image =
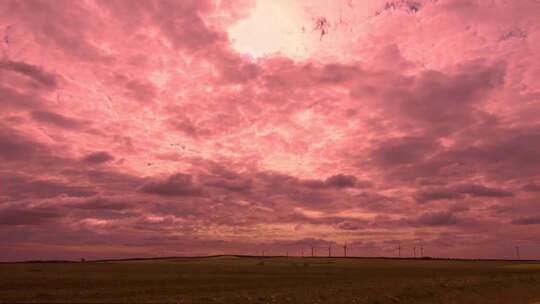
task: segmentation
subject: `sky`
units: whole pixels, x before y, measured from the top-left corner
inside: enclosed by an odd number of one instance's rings
[[[396,256],[400,245],[402,256],[412,256],[415,248],[423,247],[424,255],[440,257],[489,258],[515,258],[517,245],[523,259],[540,259],[540,25],[538,0],[165,0],[91,0],[71,1],[5,0],[0,2],[0,225],[1,261],[48,259],[87,259],[189,255],[236,254],[298,255],[313,246],[317,255],[325,255],[329,245],[337,256],[347,242],[349,256]]]

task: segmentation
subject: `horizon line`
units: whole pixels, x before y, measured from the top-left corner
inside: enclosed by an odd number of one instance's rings
[[[360,259],[373,260],[377,259],[388,260],[411,260],[434,261],[463,261],[508,262],[525,262],[540,263],[540,259],[507,259],[485,258],[455,258],[433,257],[428,256],[422,257],[397,257],[379,256],[375,257],[363,256],[320,256],[272,255],[268,256],[252,255],[224,254],[220,254],[216,255],[186,256],[172,256],[150,257],[139,257],[114,259],[70,260],[55,259],[51,260],[34,260],[14,261],[8,262],[0,261],[0,264],[13,264],[36,263],[85,263],[108,262],[134,261],[155,260],[191,259],[199,259],[223,257],[252,258],[264,259],[275,258],[294,258],[317,259]]]

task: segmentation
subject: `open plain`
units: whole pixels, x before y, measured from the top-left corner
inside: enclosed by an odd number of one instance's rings
[[[340,258],[254,257],[221,256],[201,258],[176,258],[148,260],[87,262],[30,263],[12,263],[0,264],[0,303],[204,303],[377,303],[498,303],[527,304],[540,303],[540,263],[519,261],[478,261]]]

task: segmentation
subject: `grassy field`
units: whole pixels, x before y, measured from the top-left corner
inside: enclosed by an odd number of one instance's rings
[[[215,257],[211,258],[182,258],[166,260],[66,263],[34,263],[0,264],[0,303],[34,302],[135,303],[372,303],[513,303],[540,304],[540,264],[521,262],[453,261],[419,260],[392,260],[372,259],[256,257]]]

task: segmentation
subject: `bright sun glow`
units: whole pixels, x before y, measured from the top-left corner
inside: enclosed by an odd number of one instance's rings
[[[342,50],[350,47],[351,41],[357,41],[361,36],[366,34],[364,24],[368,19],[375,5],[371,2],[359,2],[352,5],[332,0],[259,0],[247,18],[238,22],[228,29],[233,47],[239,52],[251,57],[258,58],[278,54],[297,60],[331,57],[335,60],[346,60]],[[327,22],[323,38],[321,35],[321,29],[317,27],[317,20],[323,20]]]
[[[262,1],[258,2],[251,15],[247,18],[234,25],[229,31],[234,47],[240,52],[255,57],[259,57],[279,53],[286,56],[294,58],[305,58],[307,55],[305,50],[302,26],[303,17],[300,10],[295,9],[291,6],[289,1],[277,0],[271,1]]]

